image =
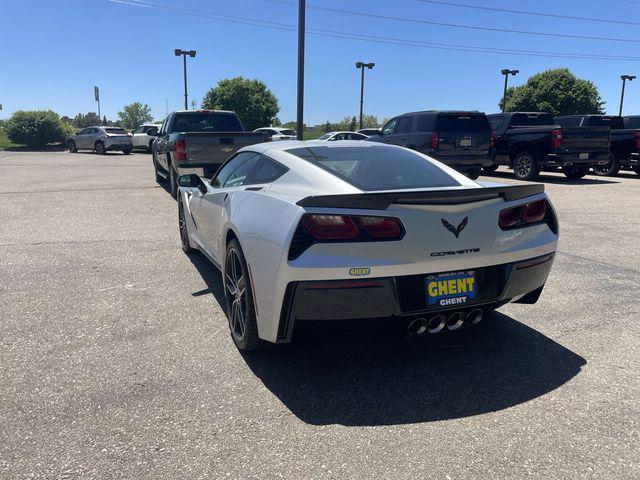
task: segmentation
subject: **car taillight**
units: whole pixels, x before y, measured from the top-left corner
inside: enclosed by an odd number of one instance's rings
[[[379,239],[380,238],[398,238],[402,233],[402,228],[398,220],[394,218],[380,217],[363,216],[361,217],[357,217],[357,223],[373,238]]]
[[[553,129],[551,132],[551,143],[553,148],[560,148],[562,144],[562,130],[560,129]]]
[[[634,135],[635,141],[635,149],[636,151],[640,151],[640,130],[638,131],[636,131]]]
[[[185,140],[177,140],[174,142],[173,151],[175,160],[186,160],[186,145]]]
[[[430,140],[430,145],[431,149],[437,149],[439,145],[439,139],[438,134],[434,132],[435,133],[431,133]]]
[[[358,216],[323,214],[307,214],[302,217],[301,223],[309,234],[317,240],[323,241],[330,240],[357,240],[361,241],[374,240],[392,240],[401,238],[404,232],[400,219],[390,217]]]
[[[490,148],[492,148],[494,147],[496,142],[496,138],[493,132],[492,133],[491,131],[489,140],[490,146]]]
[[[541,222],[547,217],[547,200],[540,200],[539,201],[531,202],[526,204],[508,208],[500,211],[498,221],[499,227],[503,230],[507,230]]]

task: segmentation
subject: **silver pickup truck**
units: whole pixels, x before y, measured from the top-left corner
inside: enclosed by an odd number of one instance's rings
[[[173,112],[167,116],[158,132],[153,129],[147,132],[148,135],[157,137],[152,143],[153,161],[156,181],[161,182],[168,179],[172,196],[176,198],[178,189],[177,182],[178,175],[194,173],[207,178],[212,177],[222,163],[239,149],[249,145],[269,141],[269,137],[262,132],[246,132],[239,118],[234,112],[217,110],[184,110]]]

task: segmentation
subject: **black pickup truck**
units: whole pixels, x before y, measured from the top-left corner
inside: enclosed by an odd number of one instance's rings
[[[490,125],[484,113],[476,111],[438,111],[434,110],[408,113],[393,118],[385,124],[380,134],[370,136],[367,140],[398,145],[419,151],[455,169],[464,173],[472,179],[477,179],[481,172],[481,167],[491,165],[492,161],[491,151],[493,146],[493,138]]]
[[[165,119],[159,130],[149,130],[146,135],[157,136],[152,145],[153,161],[156,181],[160,182],[168,178],[172,197],[177,198],[177,177],[182,174],[195,173],[203,177],[210,178],[224,161],[242,147],[271,140],[264,132],[246,132],[239,118],[234,112],[218,110],[184,110],[170,113]]]
[[[555,120],[564,127],[603,126],[608,126],[611,130],[610,160],[607,164],[594,166],[593,169],[596,174],[607,176],[615,176],[621,168],[628,169],[633,169],[640,173],[640,121],[634,129],[632,126],[626,126],[623,118],[619,116],[601,115],[590,114],[588,115],[573,115],[556,117]],[[628,120],[627,123],[634,123]]]
[[[559,167],[568,178],[576,179],[584,177],[591,167],[608,163],[609,157],[610,129],[606,127],[577,127],[563,128],[556,122],[551,114],[542,112],[509,112],[488,115],[495,137],[494,162],[492,166],[486,168],[487,172],[494,170],[500,165],[506,165],[513,169],[515,177],[522,180],[531,180],[536,178],[541,170],[557,170]]]

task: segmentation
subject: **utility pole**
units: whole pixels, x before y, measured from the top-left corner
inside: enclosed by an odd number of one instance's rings
[[[361,77],[360,100],[359,124],[359,129],[363,129],[363,106],[364,84],[364,76],[365,68],[372,69],[375,65],[375,63],[368,63],[358,62],[354,65],[361,70]]]
[[[195,50],[189,50],[189,51],[178,49],[174,49],[175,56],[183,56],[184,85],[184,106],[185,110],[188,110],[188,104],[187,81],[187,73],[186,56],[193,58],[197,55]]]
[[[94,86],[94,94],[95,100],[97,103],[98,114],[98,118],[101,119],[101,115],[100,102],[99,88],[98,86]],[[101,123],[101,120],[98,122]]]
[[[514,76],[519,73],[519,70],[502,69],[501,74],[505,76],[504,82],[504,86],[502,102],[502,112],[506,111],[505,110],[506,102],[506,96],[508,81],[508,76],[510,75]]]
[[[297,84],[297,119],[296,123],[297,135],[297,140],[303,140],[304,98],[304,59],[305,37],[305,0],[299,0],[298,19],[298,33]]]
[[[625,89],[625,84],[628,79],[628,81],[632,81],[637,77],[634,75],[621,75],[622,82],[622,86],[620,103],[619,112],[619,116],[622,116],[623,109],[623,105]]]

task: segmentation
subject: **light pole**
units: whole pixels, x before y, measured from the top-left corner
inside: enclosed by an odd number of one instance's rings
[[[365,68],[372,69],[375,65],[375,63],[368,63],[358,62],[354,65],[361,70],[361,79],[360,100],[360,104],[359,125],[359,129],[363,129],[363,103],[364,81],[364,76]]]
[[[299,0],[298,19],[298,33],[297,84],[297,118],[296,122],[297,136],[297,140],[303,140],[303,134],[304,88],[304,60],[305,38],[305,0]]]
[[[508,76],[510,75],[514,76],[519,73],[519,70],[502,69],[501,74],[505,76],[504,82],[504,86],[502,104],[502,112],[506,111],[505,110],[506,102],[506,97],[508,81]]]
[[[184,83],[184,102],[185,110],[188,110],[188,105],[187,82],[187,75],[186,56],[193,58],[197,55],[195,50],[189,50],[189,51],[178,49],[174,49],[175,56],[183,56]]]
[[[622,116],[623,106],[625,88],[625,84],[627,80],[630,81],[634,80],[636,77],[635,75],[621,75],[622,83],[622,87],[620,103],[619,112],[619,116]]]

